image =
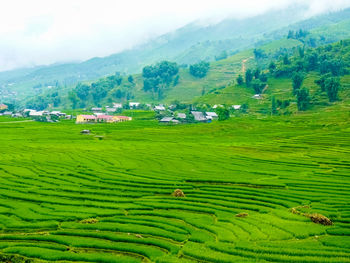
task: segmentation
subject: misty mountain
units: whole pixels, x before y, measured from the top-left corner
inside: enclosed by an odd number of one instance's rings
[[[148,43],[126,51],[103,58],[94,58],[81,63],[69,63],[15,70],[0,73],[0,99],[2,95],[4,100],[19,99],[42,92],[48,87],[70,87],[82,81],[94,80],[117,71],[123,73],[128,74],[140,72],[142,67],[165,59],[175,61],[180,64],[191,64],[203,60],[212,61],[223,52],[231,55],[241,50],[256,47],[272,40],[281,38],[286,35],[289,29],[297,29],[301,28],[309,30],[325,28],[318,33],[327,32],[327,27],[342,24],[338,30],[343,30],[341,37],[349,33],[343,28],[349,26],[350,9],[303,20],[305,9],[298,7],[281,11],[272,11],[255,17],[240,20],[233,18],[227,19],[215,24],[206,24],[197,21],[175,31],[154,39]],[[332,42],[339,40],[338,33],[323,36],[325,41]]]

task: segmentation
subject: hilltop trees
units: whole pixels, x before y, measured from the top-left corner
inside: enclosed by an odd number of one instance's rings
[[[204,61],[202,61],[199,63],[191,65],[189,71],[190,69],[190,74],[194,76],[195,77],[202,78],[206,76],[208,71],[210,67],[209,63]]]
[[[158,94],[158,99],[162,98],[163,91],[169,86],[172,81],[174,76],[178,74],[179,68],[176,62],[163,61],[153,66],[147,66],[143,68],[142,74],[144,81],[144,91],[151,91]]]
[[[75,92],[76,94],[79,98],[80,99],[84,101],[85,100],[86,100],[89,95],[90,90],[90,86],[85,84],[78,83],[78,84],[75,89]]]

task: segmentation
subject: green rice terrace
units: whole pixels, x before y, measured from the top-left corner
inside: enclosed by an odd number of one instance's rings
[[[134,121],[114,124],[78,125],[69,120],[58,123],[16,122],[3,121],[0,125],[1,158],[0,163],[0,261],[13,262],[45,262],[49,261],[72,262],[299,262],[350,262],[350,140],[349,105],[340,103],[324,110],[312,111],[289,116],[263,117],[249,116],[205,124],[166,126],[158,124],[148,112],[134,112]],[[81,129],[91,129],[91,135],[81,134]]]

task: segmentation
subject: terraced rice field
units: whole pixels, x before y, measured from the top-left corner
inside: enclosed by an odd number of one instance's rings
[[[349,109],[333,109],[295,116],[258,119],[254,117],[234,118],[226,122],[194,125],[162,126],[154,121],[139,119],[128,123],[88,125],[76,125],[68,120],[58,123],[0,123],[0,255],[17,255],[37,261],[98,262],[350,262],[350,136]],[[325,226],[311,222],[309,218],[291,213],[290,208],[306,205],[305,212],[323,214],[333,221],[333,226]],[[172,197],[174,189],[182,189],[186,197]],[[81,135],[80,131],[87,128],[92,130],[92,135]],[[248,213],[247,217],[235,217],[240,213]]]

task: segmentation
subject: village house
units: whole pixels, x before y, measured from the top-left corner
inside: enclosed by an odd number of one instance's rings
[[[10,111],[6,111],[1,114],[4,116],[12,116],[12,112]]]
[[[113,108],[115,107],[111,108],[106,108],[106,112],[109,113],[113,113],[117,111],[117,108]]]
[[[206,117],[209,121],[210,120],[218,119],[218,115],[214,112],[206,112]]]
[[[76,119],[76,123],[78,124],[89,123],[104,123],[102,122],[111,123],[118,122],[131,121],[132,119],[131,117],[123,116],[102,115],[78,115]]]
[[[100,107],[94,107],[90,110],[93,112],[101,112],[102,110],[102,108]]]
[[[196,111],[191,111],[192,116],[193,115],[195,120],[201,122],[207,122],[207,119],[202,112]]]
[[[51,110],[50,115],[55,115],[59,117],[65,117],[66,115],[67,114],[60,111],[52,111]]]
[[[113,108],[117,109],[122,108],[123,108],[123,105],[120,103],[113,103]]]
[[[35,117],[44,116],[44,111],[29,110],[31,111],[29,111],[29,116],[31,117]]]
[[[232,108],[234,108],[234,110],[240,110],[241,109],[241,105],[232,105]]]
[[[177,118],[184,119],[186,119],[186,114],[184,113],[177,113]]]
[[[139,102],[130,102],[129,105],[130,108],[133,109],[138,108],[140,104]]]
[[[166,110],[164,106],[162,105],[157,105],[159,106],[155,106],[154,109],[156,111],[165,111]]]
[[[158,122],[163,123],[168,123],[166,124],[172,123],[177,124],[180,122],[177,120],[173,118],[175,117],[164,117]]]
[[[20,118],[24,116],[22,114],[17,112],[18,113],[13,113],[12,116],[14,118]]]
[[[76,123],[95,123],[96,121],[96,119],[97,117],[93,115],[78,115],[76,121]]]
[[[223,108],[225,106],[221,105],[215,105],[211,108],[215,109],[219,107]]]
[[[250,98],[257,99],[262,99],[262,95],[260,94],[256,94],[254,95]]]

